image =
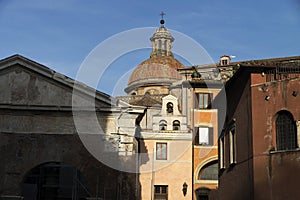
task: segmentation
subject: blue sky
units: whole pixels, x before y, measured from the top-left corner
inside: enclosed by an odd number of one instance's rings
[[[150,27],[158,27],[160,18],[159,13],[163,10],[166,14],[165,19],[167,28],[186,34],[202,45],[215,62],[218,62],[220,56],[224,54],[236,56],[235,61],[300,55],[300,0],[294,0],[277,1],[271,0],[254,0],[250,1],[232,0],[223,1],[211,0],[193,0],[181,1],[177,0],[169,1],[114,0],[107,1],[101,0],[51,0],[28,0],[24,1],[14,0],[0,0],[0,59],[4,58],[14,54],[20,54],[68,76],[75,78],[80,65],[93,49],[103,41],[115,34],[135,28]],[[99,83],[98,89],[109,94],[113,93],[114,86],[122,74],[128,73],[138,64],[149,57],[149,50],[132,51],[121,57],[112,64],[111,69]],[[145,40],[149,41],[149,36],[145,34]],[[176,37],[174,44],[176,47]]]

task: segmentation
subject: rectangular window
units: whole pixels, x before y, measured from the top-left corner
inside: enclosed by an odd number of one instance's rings
[[[213,136],[213,127],[198,127],[196,130],[196,137],[197,135],[196,140],[198,141],[194,142],[199,145],[203,145],[212,146],[214,145]]]
[[[228,64],[227,60],[222,60],[222,65],[227,65]]]
[[[213,95],[212,93],[195,93],[195,104],[194,102],[195,107],[193,108],[200,109],[208,109],[211,103],[211,102]]]
[[[167,143],[156,143],[156,160],[167,160]]]
[[[224,142],[224,137],[222,137],[221,139],[220,137],[219,144],[219,161],[220,169],[224,169],[225,167],[225,154],[224,149],[225,151]]]
[[[230,149],[230,164],[235,164],[236,162],[236,140],[235,125],[229,132]]]
[[[168,198],[168,186],[166,185],[155,185],[154,188],[154,200],[167,200]]]

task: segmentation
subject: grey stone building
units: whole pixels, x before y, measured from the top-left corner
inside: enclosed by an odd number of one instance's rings
[[[136,128],[138,124],[137,117],[145,112],[142,107],[133,107],[121,102],[116,101],[109,96],[80,83],[75,85],[73,80],[42,65],[19,55],[14,55],[0,61],[0,159],[0,199],[123,199],[139,199],[138,189],[139,185],[138,174],[130,173],[134,168],[138,169],[136,158],[137,145],[135,137]],[[80,102],[88,106],[74,109],[75,102]],[[79,122],[74,121],[74,115],[80,118]],[[77,96],[74,97],[74,90]],[[103,130],[98,130],[100,126]],[[81,130],[85,130],[83,135]]]

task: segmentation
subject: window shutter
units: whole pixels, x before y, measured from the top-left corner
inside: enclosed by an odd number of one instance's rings
[[[214,141],[213,132],[213,127],[209,127],[209,145],[214,145]]]

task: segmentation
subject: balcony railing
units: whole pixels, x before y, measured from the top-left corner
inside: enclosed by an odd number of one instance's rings
[[[266,81],[269,82],[279,80],[281,80],[293,78],[300,77],[300,66],[277,66],[275,69],[269,70],[266,72]]]

